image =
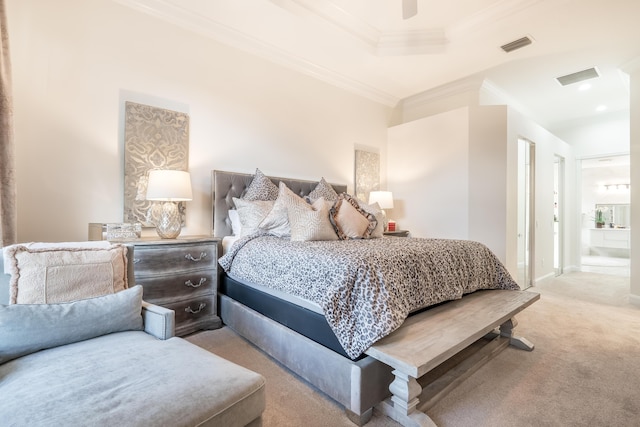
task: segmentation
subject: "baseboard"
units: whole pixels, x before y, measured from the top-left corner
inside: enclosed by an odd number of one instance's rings
[[[563,268],[563,272],[569,273],[570,272],[580,272],[581,270],[580,266],[572,265],[571,266],[567,266]]]
[[[539,277],[534,280],[534,285],[543,282],[543,281],[551,279],[555,277],[555,273],[553,272],[551,272],[543,276]]]

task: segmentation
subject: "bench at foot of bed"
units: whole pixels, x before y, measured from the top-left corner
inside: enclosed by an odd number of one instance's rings
[[[490,290],[477,292],[410,317],[400,328],[370,347],[366,354],[393,368],[395,378],[389,387],[392,396],[376,405],[378,410],[405,426],[436,426],[425,412],[448,392],[509,345],[530,351],[534,349],[532,343],[513,334],[513,329],[516,325],[515,315],[540,298],[539,294],[525,291]],[[477,350],[432,381],[428,378],[424,388],[417,380],[436,368],[441,369],[444,363],[473,344],[485,341]]]

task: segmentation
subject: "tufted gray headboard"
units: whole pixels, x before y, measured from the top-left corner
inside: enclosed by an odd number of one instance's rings
[[[228,214],[229,209],[233,208],[233,197],[240,198],[253,179],[253,174],[249,174],[212,170],[212,184],[213,224],[213,236],[218,237],[223,237],[231,234],[231,225]],[[294,192],[302,196],[308,195],[315,188],[319,181],[297,180],[288,178],[268,177],[276,186],[282,181]],[[346,192],[347,186],[331,184],[338,194]]]

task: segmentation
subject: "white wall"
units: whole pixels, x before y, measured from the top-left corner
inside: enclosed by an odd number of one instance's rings
[[[640,227],[632,225],[635,224],[640,224],[640,209],[634,208],[640,205],[640,58],[636,58],[629,68],[631,86],[630,101],[630,147],[631,163],[630,167],[631,173],[631,202],[632,206],[631,215],[631,258],[630,291],[631,295],[630,300],[637,305],[640,305]]]
[[[469,239],[483,242],[497,254],[513,272],[517,262],[515,252],[508,250],[515,234],[510,228],[511,223],[509,215],[510,209],[509,205],[516,202],[509,192],[512,177],[508,175],[513,169],[508,166],[514,159],[510,158],[507,138],[507,106],[477,106],[470,108],[469,123],[469,213]]]
[[[387,187],[394,194],[394,209],[388,212],[389,217],[396,220],[398,228],[409,230],[414,237],[452,238],[467,239],[469,227],[468,221],[469,155],[468,149],[469,141],[468,107],[455,110],[391,127],[388,132]]]
[[[184,111],[190,114],[189,166],[195,199],[187,204],[187,225],[182,234],[209,234],[211,229],[210,170],[217,169],[252,173],[257,166],[267,174],[313,179],[323,176],[331,182],[353,184],[354,146],[368,146],[380,152],[382,164],[386,161],[386,135],[391,113],[390,109],[319,81],[192,33],[108,0],[62,0],[54,2],[38,0],[8,0],[7,4],[13,67],[17,182],[18,190],[18,237],[20,241],[86,240],[88,222],[120,222],[123,217],[123,107],[126,100]]]
[[[630,118],[628,112],[614,112],[599,117],[572,123],[559,129],[554,129],[553,133],[573,147],[574,154],[577,159],[599,157],[615,154],[629,153],[630,129]]]
[[[572,178],[575,174],[573,153],[570,146],[515,110],[505,106],[473,106],[440,113],[389,128],[388,175],[388,187],[403,207],[393,210],[391,216],[398,221],[399,227],[408,229],[417,237],[459,238],[476,240],[485,244],[496,254],[515,277],[517,270],[517,221],[518,215],[517,160],[518,138],[524,138],[536,143],[535,198],[536,229],[535,278],[540,279],[553,274],[553,236],[554,194],[553,169],[555,154],[565,158],[565,205],[568,209],[567,219],[576,215],[571,200],[575,192]],[[567,221],[564,259],[573,264],[580,253],[575,244],[577,230]]]
[[[393,215],[401,228],[410,230],[412,236],[439,238],[477,240],[488,246],[498,256],[515,278],[516,270],[516,257],[507,252],[507,241],[515,239],[515,233],[507,234],[508,213],[507,206],[510,202],[507,198],[507,108],[498,106],[484,107],[473,106],[461,108],[422,118],[389,128],[388,174],[389,180],[388,187],[401,202],[402,209],[393,209]]]
[[[565,229],[564,238],[565,244],[564,259],[566,268],[575,268],[579,263],[579,243],[580,224],[575,220],[578,216],[577,209],[575,178],[575,157],[571,146],[539,125],[510,107],[508,123],[508,143],[512,150],[517,150],[517,142],[520,137],[535,143],[535,279],[539,280],[554,274],[553,258],[554,250],[554,162],[556,154],[565,159],[565,189],[564,193],[565,219]],[[517,161],[509,161],[509,165],[517,165]],[[510,214],[508,218],[517,218],[517,214]],[[508,173],[515,178],[511,182],[517,182],[513,172]],[[508,248],[510,252],[515,251],[516,247]],[[517,226],[513,225],[510,229],[516,230]]]

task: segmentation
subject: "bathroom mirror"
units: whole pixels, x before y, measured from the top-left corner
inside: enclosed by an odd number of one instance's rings
[[[605,221],[605,227],[610,227],[610,224],[613,223],[614,227],[625,228],[629,228],[631,224],[630,223],[630,204],[596,204],[596,210],[602,209]]]

